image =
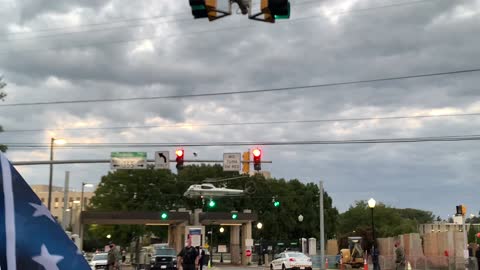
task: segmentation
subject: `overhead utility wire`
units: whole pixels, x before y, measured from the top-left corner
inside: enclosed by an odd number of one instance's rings
[[[54,101],[36,102],[17,103],[5,104],[0,104],[0,107],[29,106],[44,105],[72,104],[89,103],[96,103],[128,101],[150,100],[169,99],[177,99],[190,98],[203,97],[220,96],[241,94],[267,93],[272,92],[289,91],[328,87],[348,85],[380,82],[401,80],[417,78],[434,77],[479,72],[480,68],[476,68],[472,69],[468,69],[433,73],[418,74],[393,77],[380,78],[374,79],[356,80],[350,81],[319,84],[298,86],[275,88],[258,89],[250,90],[245,90],[226,92],[201,93],[195,94],[160,96],[151,96],[139,97],[121,98],[99,99],[73,100]]]
[[[69,149],[106,148],[125,148],[178,147],[191,147],[234,146],[250,146],[254,145],[271,146],[284,146],[307,145],[332,145],[355,144],[383,144],[406,143],[435,142],[447,142],[470,141],[480,141],[480,135],[455,135],[453,136],[423,137],[401,138],[379,139],[336,140],[318,140],[296,141],[255,141],[233,142],[210,142],[188,143],[184,142],[174,143],[70,143],[67,145],[55,147],[58,149],[63,148]],[[49,148],[50,144],[20,143],[10,143],[2,142],[10,148]]]
[[[98,46],[131,43],[150,40],[160,38],[164,39],[167,38],[197,34],[216,33],[216,32],[236,30],[250,28],[255,28],[255,25],[248,25],[244,26],[240,26],[221,28],[198,31],[191,32],[187,32],[180,34],[175,34],[164,36],[158,35],[154,35],[149,37],[145,37],[133,39],[99,42],[79,44],[79,45],[59,47],[52,47],[36,49],[22,49],[10,51],[8,50],[4,50],[0,51],[0,55],[2,54],[19,53],[32,53],[45,51],[58,50],[72,49],[77,48],[82,48],[94,46]],[[360,9],[358,10],[361,12],[386,8],[390,8],[400,6],[427,2],[433,0],[418,0],[420,1],[415,1],[398,4],[386,5],[368,8]],[[306,20],[323,18],[318,16],[307,16],[303,17],[290,19],[287,21],[279,22],[283,25],[286,23],[290,23],[301,22]],[[331,15],[340,14],[344,14],[353,13],[357,11],[353,9],[351,10],[331,13]]]
[[[268,121],[256,122],[219,123],[188,124],[153,125],[127,126],[95,127],[77,128],[54,128],[32,129],[7,129],[2,132],[5,133],[39,132],[48,131],[77,131],[100,130],[111,130],[134,129],[168,128],[197,127],[224,126],[234,126],[257,125],[293,124],[313,123],[332,122],[352,122],[356,121],[389,120],[414,119],[429,118],[452,117],[459,117],[480,116],[480,113],[464,113],[460,114],[448,114],[426,115],[398,116],[376,117],[352,118],[321,119],[303,120]]]

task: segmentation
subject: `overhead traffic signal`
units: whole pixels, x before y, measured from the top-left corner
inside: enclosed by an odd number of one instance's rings
[[[236,213],[232,213],[232,216],[231,216],[233,220],[239,219],[238,218],[238,214]]]
[[[264,15],[264,21],[274,23],[276,19],[289,19],[290,17],[290,4],[289,0],[262,0],[261,3],[261,11]]]
[[[280,201],[277,200],[276,196],[273,196],[272,199],[273,206],[277,208],[278,207],[280,207]]]
[[[242,173],[247,174],[251,173],[250,172],[250,152],[244,152],[243,155],[243,160],[244,162],[242,164]]]
[[[184,166],[184,154],[185,154],[183,149],[177,149],[175,153],[176,153],[176,166],[177,170],[182,170]]]
[[[252,151],[253,156],[254,166],[254,170],[259,171],[261,170],[261,161],[262,151],[260,149],[256,148]]]
[[[164,220],[168,219],[168,214],[165,212],[164,211],[161,215],[161,219]]]
[[[231,15],[231,13],[226,11],[222,11],[217,9],[217,0],[189,0],[190,5],[192,10],[192,14],[194,17],[194,19],[208,18],[211,21],[230,15]],[[218,14],[219,13],[222,15],[218,16]]]

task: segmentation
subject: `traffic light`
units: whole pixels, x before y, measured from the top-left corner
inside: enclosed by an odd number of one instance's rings
[[[256,148],[252,151],[254,163],[254,170],[259,171],[261,170],[261,161],[262,151],[260,149]]]
[[[211,199],[208,204],[209,209],[210,208],[214,208],[216,206],[216,202],[212,199]]]
[[[457,205],[456,208],[456,215],[459,216],[465,216],[467,212],[466,206],[464,205]]]
[[[276,200],[273,202],[274,207],[280,207],[280,202]]]
[[[161,219],[164,220],[168,219],[168,214],[165,212],[164,211],[161,215]]]
[[[182,149],[177,149],[175,153],[176,153],[176,166],[177,170],[182,170],[184,166],[184,150]]]
[[[231,216],[233,220],[239,219],[238,218],[238,214],[236,213],[232,213],[232,216]]]
[[[276,19],[289,19],[290,17],[290,4],[289,0],[262,0],[261,3],[261,10],[264,15],[264,20],[268,22],[274,23]]]
[[[241,161],[247,161],[242,163],[242,171],[243,173],[248,175],[250,172],[250,152],[244,152],[243,155],[243,160]]]
[[[205,18],[209,18],[209,20],[213,20],[218,17],[217,16],[217,0],[189,0],[190,5],[192,10],[192,15],[193,15],[195,19]]]

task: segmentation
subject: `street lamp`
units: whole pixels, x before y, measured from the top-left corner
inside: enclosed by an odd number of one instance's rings
[[[263,240],[262,242],[263,238],[261,237],[260,236],[260,241],[258,257],[258,265],[262,265],[262,256],[263,244]],[[256,226],[258,230],[261,230],[263,228],[263,224],[260,222],[258,222]]]
[[[225,229],[222,227],[219,229],[220,233],[224,233]]]
[[[303,215],[300,214],[298,217],[298,221],[301,222],[303,222],[304,218]]]
[[[223,263],[223,252],[220,252],[221,258],[220,259],[220,263]],[[225,230],[224,227],[222,227],[219,229],[220,233],[222,233],[223,234]]]
[[[378,258],[378,254],[376,250],[375,243],[375,236],[374,217],[374,209],[376,205],[376,201],[372,198],[368,201],[368,206],[371,210],[372,231],[372,238],[373,242],[372,251],[372,259],[373,265],[374,270],[375,270],[379,269]]]
[[[50,165],[49,182],[48,201],[48,208],[49,212],[51,209],[51,202],[53,174],[53,163],[54,155],[53,148],[54,150],[54,145],[62,145],[66,144],[66,140],[65,139],[57,138],[53,138],[52,136],[50,146],[50,161],[51,161]]]
[[[109,233],[106,237],[107,239],[111,239],[111,235]]]

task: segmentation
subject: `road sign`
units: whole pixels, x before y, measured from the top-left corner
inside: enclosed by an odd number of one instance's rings
[[[111,169],[146,169],[147,167],[147,153],[145,152],[112,152],[111,155]]]
[[[170,168],[169,159],[169,152],[167,151],[159,151],[155,152],[155,169],[168,169]]]
[[[241,153],[224,153],[223,164],[223,170],[226,171],[240,171],[241,167]]]
[[[245,239],[245,246],[248,247],[252,247],[254,244],[254,240],[252,239]]]
[[[246,256],[249,257],[252,255],[252,251],[249,249],[247,249],[245,253]]]

